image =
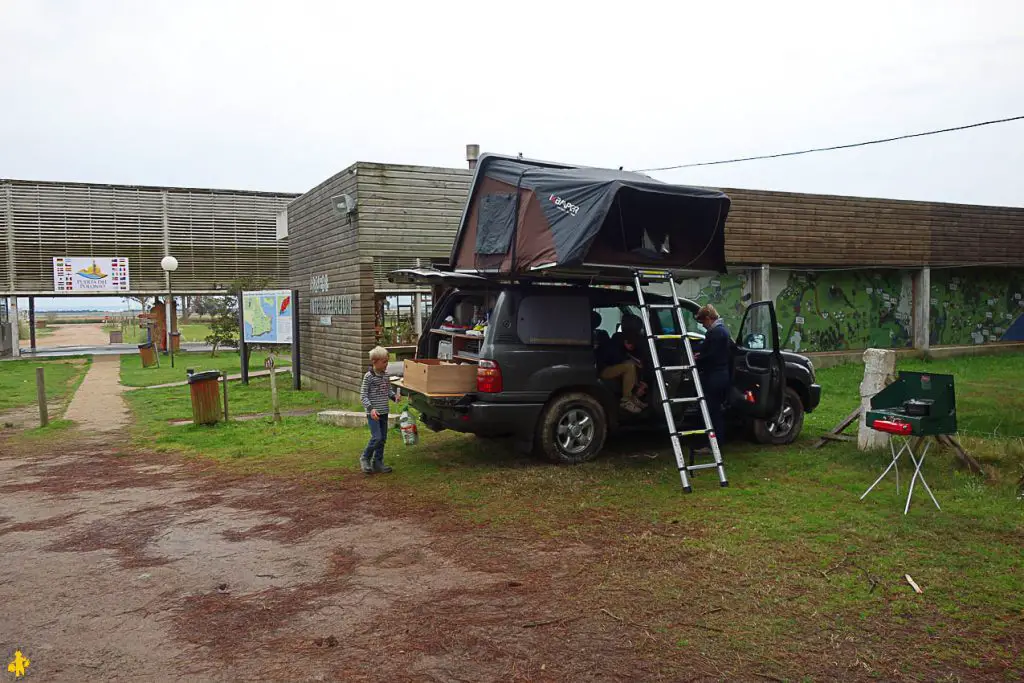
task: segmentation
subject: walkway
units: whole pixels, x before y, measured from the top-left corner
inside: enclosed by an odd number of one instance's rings
[[[117,430],[127,425],[129,421],[128,409],[121,395],[123,388],[120,384],[120,359],[116,356],[97,356],[73,398],[64,416],[65,419],[73,421],[83,428],[99,432],[108,432]]]
[[[185,386],[189,385],[187,380],[177,382],[138,387],[125,387],[124,390],[129,391],[148,389],[158,389]],[[251,379],[269,376],[270,372],[269,370],[249,371],[249,378]],[[279,367],[276,371],[278,375],[285,373],[290,375],[291,371],[291,367]],[[228,381],[242,380],[241,374],[228,375]]]
[[[40,347],[37,351],[33,352],[28,349],[28,341],[20,338],[19,343],[21,347],[21,358],[61,357],[74,355],[113,356],[138,353],[138,344],[107,344],[92,346],[65,346],[53,348],[44,348]],[[213,349],[210,345],[199,342],[187,342],[181,344],[181,351],[194,352],[208,352]]]

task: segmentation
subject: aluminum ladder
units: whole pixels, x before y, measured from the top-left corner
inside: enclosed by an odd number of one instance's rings
[[[674,280],[669,272],[653,270],[635,270],[634,275],[634,284],[666,422],[684,492],[691,493],[690,475],[698,470],[716,468],[721,487],[728,486],[722,457],[697,369],[693,352],[686,328],[683,309],[680,303]],[[672,411],[673,404],[698,403],[704,428],[680,431],[677,427]],[[656,341],[681,339],[686,353],[686,366],[663,366],[657,352]],[[694,397],[678,398],[669,397],[664,372],[681,371],[690,373],[696,393]],[[685,461],[682,439],[707,436],[714,461],[709,463],[693,464],[693,449],[689,464]],[[673,309],[681,334],[654,334],[650,311],[659,309]],[[660,304],[647,302],[643,290],[644,283],[667,282],[671,290],[672,303]]]

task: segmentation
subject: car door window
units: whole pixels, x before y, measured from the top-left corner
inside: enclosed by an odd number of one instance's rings
[[[680,334],[679,327],[675,312],[671,309],[657,309],[657,318],[660,328],[662,334]]]
[[[736,344],[744,350],[757,351],[774,351],[774,339],[771,310],[767,307],[752,307],[747,313]]]

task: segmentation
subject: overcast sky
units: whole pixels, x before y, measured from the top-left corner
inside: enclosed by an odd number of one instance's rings
[[[303,191],[356,160],[463,166],[465,144],[543,159],[635,169],[839,144],[1024,114],[1024,2],[1012,0],[849,2],[504,2],[349,2],[0,0],[0,177],[291,191]],[[856,150],[653,174],[664,180],[693,184],[1024,206],[1024,121]]]

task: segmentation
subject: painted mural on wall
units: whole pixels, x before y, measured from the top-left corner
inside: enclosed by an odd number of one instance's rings
[[[912,275],[908,272],[889,270],[859,270],[851,271],[771,271],[772,289],[780,326],[780,340],[786,349],[801,352],[855,350],[869,348],[899,348],[912,346]]]
[[[931,270],[931,282],[930,343],[934,345],[961,345],[980,344],[999,341],[1024,341],[1024,271],[1017,269],[978,268]]]
[[[711,303],[733,333],[737,332],[750,299],[749,277],[746,271],[709,277],[688,279],[677,284],[677,291],[680,296],[696,302],[702,305]]]

